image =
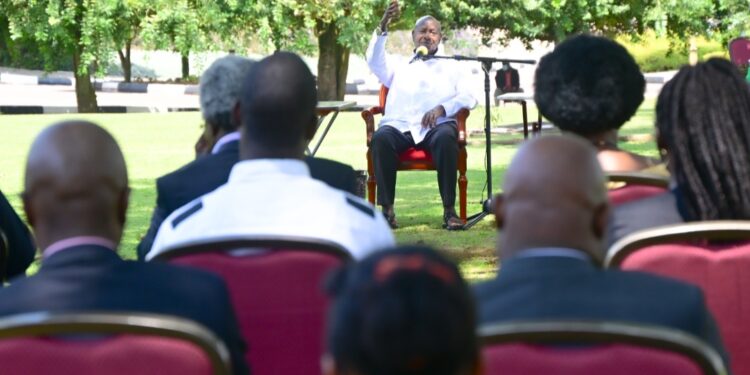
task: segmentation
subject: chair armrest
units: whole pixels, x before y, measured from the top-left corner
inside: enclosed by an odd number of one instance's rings
[[[464,146],[466,145],[466,121],[470,113],[470,111],[466,108],[462,108],[456,115],[458,135],[458,141],[459,145]]]
[[[369,147],[371,142],[372,137],[375,130],[374,119],[374,115],[383,113],[383,107],[373,107],[368,110],[364,110],[360,113],[364,121],[365,121],[366,131],[367,146]]]

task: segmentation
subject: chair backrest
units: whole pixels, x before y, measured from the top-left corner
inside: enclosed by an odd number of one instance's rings
[[[379,106],[383,109],[383,113],[384,112],[386,101],[389,90],[389,88],[382,84],[379,93]]]
[[[661,227],[637,232],[623,238],[610,248],[606,261],[607,267],[617,267],[627,270],[645,271],[682,280],[699,286],[703,291],[710,309],[717,321],[721,335],[732,359],[731,366],[734,373],[741,374],[750,373],[750,322],[747,318],[750,314],[750,275],[747,271],[750,267],[750,222],[742,221],[716,221],[691,223]]]
[[[619,172],[615,173],[607,173],[609,183],[621,183],[624,185],[612,188],[608,192],[608,196],[611,204],[616,206],[636,200],[645,198],[666,192],[668,189],[669,177],[639,172]]]
[[[57,375],[98,374],[131,375],[135,374],[172,375],[184,374],[191,375],[227,375],[231,373],[228,351],[222,342],[208,330],[197,323],[181,318],[162,315],[134,313],[72,313],[56,314],[39,312],[16,315],[0,319],[0,361],[3,375],[53,374]]]
[[[247,360],[256,374],[320,374],[320,359],[324,351],[323,342],[326,312],[329,300],[322,291],[322,284],[328,272],[351,259],[350,254],[335,244],[311,240],[271,238],[226,238],[184,245],[165,252],[155,259],[167,260],[171,263],[191,266],[212,271],[222,276],[227,283],[243,336],[249,345]]]
[[[743,66],[747,66],[750,61],[750,39],[743,37],[739,37],[730,41],[728,47],[731,62],[738,67]]]
[[[611,375],[659,375],[722,374],[726,373],[724,365],[718,353],[706,344],[689,334],[668,328],[613,322],[551,321],[533,322],[509,322],[480,327],[479,334],[482,345],[482,354],[486,375],[514,374],[535,375],[549,374],[568,375],[606,374]]]
[[[7,272],[9,257],[9,243],[6,235],[4,231],[0,227],[0,288],[7,279]]]

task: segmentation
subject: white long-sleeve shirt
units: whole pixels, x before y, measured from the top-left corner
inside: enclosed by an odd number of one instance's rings
[[[395,127],[403,132],[410,131],[415,143],[421,143],[429,129],[422,127],[421,122],[424,114],[438,105],[443,105],[447,117],[454,117],[461,108],[474,108],[477,103],[467,85],[466,70],[458,61],[444,59],[418,60],[411,63],[407,61],[398,61],[385,53],[386,36],[375,33],[368,46],[366,57],[370,70],[389,90],[384,115],[379,126],[387,125]]]

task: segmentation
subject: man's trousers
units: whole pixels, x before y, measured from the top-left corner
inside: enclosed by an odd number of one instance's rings
[[[370,146],[373,161],[377,187],[377,204],[390,206],[394,204],[396,180],[398,161],[398,155],[411,147],[428,151],[432,156],[437,172],[438,187],[444,207],[451,208],[455,207],[458,154],[457,131],[455,122],[448,122],[439,125],[429,131],[421,143],[415,145],[410,132],[403,133],[394,127],[390,126],[380,126],[373,135]]]

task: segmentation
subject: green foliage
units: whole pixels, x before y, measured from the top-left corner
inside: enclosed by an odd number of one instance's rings
[[[688,50],[683,46],[675,46],[673,41],[670,41],[666,36],[662,37],[658,37],[652,32],[646,32],[644,36],[634,41],[631,37],[621,36],[617,38],[618,42],[624,45],[633,56],[643,72],[652,72],[678,69],[683,65],[688,63]],[[696,44],[698,52],[699,61],[704,61],[711,57],[726,57],[726,48],[717,41],[711,41],[704,38],[696,38]]]
[[[115,8],[115,0],[6,0],[1,4],[9,21],[9,29],[13,40],[25,38],[34,41],[40,52],[47,62],[48,70],[54,66],[53,62],[60,58],[61,53],[71,55],[76,51],[80,52],[81,62],[78,73],[87,73],[91,66],[96,66],[103,56],[108,56],[111,51],[111,36],[113,28],[112,16]]]

